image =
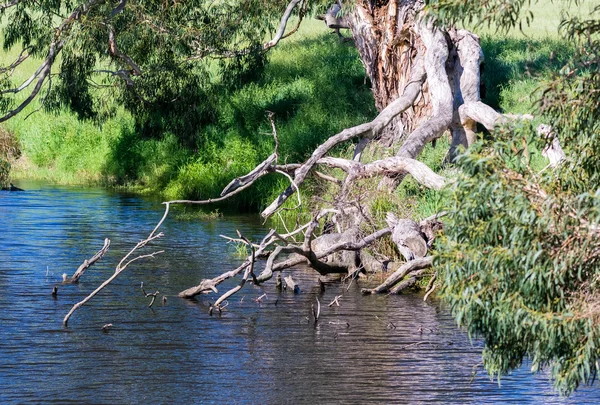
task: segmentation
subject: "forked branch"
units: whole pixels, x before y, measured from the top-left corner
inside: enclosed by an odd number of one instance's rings
[[[85,298],[81,301],[75,304],[64,318],[63,321],[63,327],[67,327],[69,319],[75,311],[90,300],[110,283],[124,270],[132,263],[135,261],[146,258],[153,258],[158,254],[165,252],[163,251],[158,251],[148,254],[137,256],[133,256],[139,249],[145,247],[150,242],[163,236],[162,233],[156,233],[159,228],[167,217],[169,210],[169,205],[167,202],[164,215],[147,238],[137,243],[135,247],[128,252],[121,260],[117,266],[112,276],[105,281],[97,288]]]

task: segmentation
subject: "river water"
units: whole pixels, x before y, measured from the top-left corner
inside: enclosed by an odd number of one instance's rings
[[[500,386],[479,367],[481,343],[457,329],[449,313],[435,300],[424,303],[421,295],[364,297],[356,284],[329,283],[321,294],[313,271],[302,268],[293,270],[302,290],[301,294],[277,293],[273,281],[259,287],[249,284],[231,300],[222,316],[208,315],[208,302],[216,300],[214,293],[193,301],[179,299],[176,293],[240,264],[219,234],[234,236],[237,228],[250,239],[259,240],[265,229],[254,217],[242,216],[206,221],[177,220],[177,207],[161,228],[166,235],[142,253],[165,249],[165,254],[132,264],[115,281],[73,315],[66,329],[60,323],[71,307],[109,277],[120,257],[151,231],[164,212],[160,202],[101,189],[57,187],[34,183],[20,183],[26,192],[0,192],[0,403],[122,404],[239,403],[265,404],[298,403],[401,403],[478,404],[497,403],[600,404],[599,387],[584,387],[568,399],[557,396],[546,374],[532,374],[525,367],[502,379]],[[85,273],[78,285],[60,285],[62,273],[69,274],[101,247],[106,236],[113,242],[108,254]],[[142,281],[148,293],[157,290],[168,299],[150,307],[140,288]],[[323,305],[320,321],[315,327],[308,316],[317,297]],[[338,306],[327,306],[336,295],[343,295]],[[236,284],[236,280],[220,285],[220,293]],[[59,289],[55,299],[50,293],[56,284]],[[101,326],[110,323],[114,326],[104,333]],[[259,303],[254,300],[266,293]]]

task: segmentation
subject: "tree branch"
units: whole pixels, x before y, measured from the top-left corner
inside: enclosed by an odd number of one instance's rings
[[[64,318],[63,323],[63,327],[67,327],[69,319],[75,311],[90,300],[117,277],[127,266],[133,262],[144,258],[153,257],[158,254],[163,253],[163,251],[154,252],[150,254],[142,255],[129,259],[137,250],[144,247],[152,240],[162,237],[162,233],[155,234],[157,230],[167,217],[169,210],[169,204],[166,204],[165,212],[163,216],[156,226],[147,238],[137,243],[135,247],[132,249],[124,256],[116,267],[115,271],[111,277],[106,280],[97,288],[85,298],[81,301],[75,304]]]
[[[367,164],[345,159],[330,157],[325,157],[319,160],[317,164],[324,164],[331,167],[342,169],[348,173],[344,186],[345,187],[354,180],[362,178],[368,178],[383,174],[411,174],[417,182],[429,188],[439,190],[445,186],[447,181],[444,177],[437,174],[425,164],[417,160],[403,157],[398,156],[375,161]]]
[[[263,50],[267,50],[277,45],[282,38],[284,34],[288,21],[294,9],[298,4],[302,2],[302,0],[292,0],[288,5],[284,13],[281,18],[280,23],[276,32],[276,35],[268,42],[263,45]],[[302,21],[302,12],[299,17]]]
[[[412,106],[419,93],[425,78],[425,73],[422,60],[420,59],[416,61],[411,74],[411,79],[404,89],[402,96],[389,105],[383,110],[379,114],[373,121],[350,128],[346,129],[331,137],[317,148],[305,163],[295,170],[294,182],[298,187],[302,184],[311,170],[318,162],[322,158],[334,147],[341,143],[345,142],[356,137],[360,137],[372,139],[380,133],[382,129],[389,125],[392,119]],[[285,203],[285,202],[295,191],[295,187],[289,186],[285,191],[280,194],[278,198],[269,205],[261,214],[265,219],[270,216]]]
[[[70,283],[76,283],[83,274],[87,268],[91,267],[97,261],[102,258],[109,248],[110,244],[110,240],[106,237],[104,241],[104,246],[94,255],[90,259],[83,262],[76,271],[71,278]]]
[[[414,271],[419,270],[425,268],[431,267],[433,263],[433,256],[427,256],[429,257],[420,258],[410,261],[406,263],[388,277],[383,283],[376,287],[372,289],[367,289],[365,288],[361,290],[363,294],[370,294],[383,293],[389,291],[392,286],[393,286],[408,274]]]
[[[54,36],[50,44],[47,56],[45,60],[31,77],[18,88],[5,91],[10,92],[17,93],[27,87],[38,77],[38,80],[30,95],[14,109],[9,111],[0,118],[1,123],[13,117],[22,111],[28,105],[33,101],[41,89],[47,77],[50,75],[52,66],[57,56],[64,46],[64,41],[60,39],[63,34],[70,29],[73,23],[89,12],[92,6],[104,0],[90,0],[89,2],[78,6],[72,12],[59,26],[55,31]],[[12,2],[5,4],[15,5],[20,1]]]

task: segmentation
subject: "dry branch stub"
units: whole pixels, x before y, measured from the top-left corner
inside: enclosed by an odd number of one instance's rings
[[[284,277],[285,284],[287,290],[288,288],[296,294],[300,293],[300,288],[298,284],[294,281],[291,275],[287,275],[289,276]]]
[[[84,261],[79,267],[73,275],[70,280],[71,283],[75,283],[79,281],[80,277],[84,274],[85,271],[100,259],[101,259],[108,250],[110,246],[110,240],[106,237],[104,241],[104,246],[93,256],[89,259]]]

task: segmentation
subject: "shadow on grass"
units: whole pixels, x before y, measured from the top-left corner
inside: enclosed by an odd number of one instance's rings
[[[521,102],[531,101],[532,91],[536,89],[541,80],[548,79],[562,68],[574,52],[574,48],[564,41],[553,39],[533,40],[529,39],[499,38],[484,36],[481,40],[481,44],[485,57],[484,70],[482,76],[482,80],[485,90],[482,94],[483,101],[496,109],[503,110],[510,108]]]
[[[213,102],[216,118],[212,124],[207,124],[197,129],[195,147],[182,146],[176,135],[167,133],[160,139],[145,139],[130,128],[124,127],[120,137],[112,144],[111,152],[105,166],[105,176],[114,178],[119,183],[136,183],[164,193],[168,199],[188,198],[201,199],[216,197],[232,178],[245,174],[272,152],[274,145],[271,126],[267,117],[269,111],[273,112],[280,145],[279,153],[281,162],[303,161],[323,141],[344,128],[370,120],[376,115],[373,99],[363,67],[355,49],[339,41],[332,35],[324,35],[281,45],[271,53],[263,75],[257,80],[232,91],[219,83],[213,85],[210,98],[198,102]],[[239,211],[257,210],[282,189],[281,179],[273,174],[237,197],[216,207],[225,210],[231,209]]]

